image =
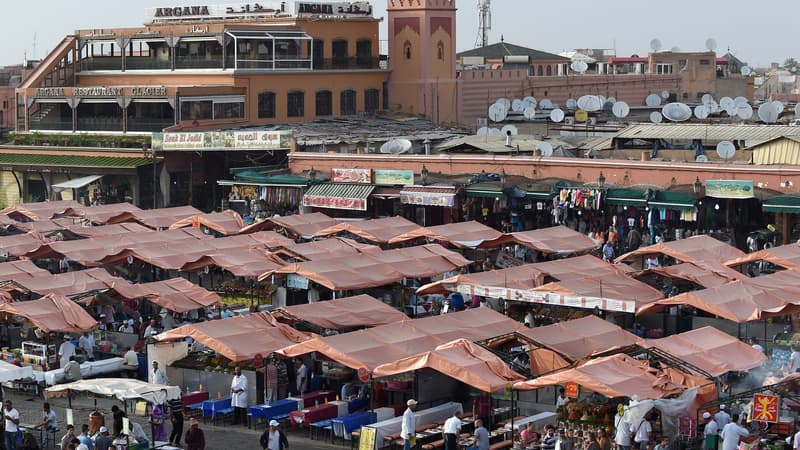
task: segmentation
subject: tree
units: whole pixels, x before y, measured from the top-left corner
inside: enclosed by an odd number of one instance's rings
[[[790,57],[784,61],[783,66],[785,69],[789,70],[796,69],[798,65],[798,63],[794,58]]]

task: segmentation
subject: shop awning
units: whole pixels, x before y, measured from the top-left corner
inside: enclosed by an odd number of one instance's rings
[[[504,194],[499,183],[491,182],[484,182],[470,185],[466,187],[465,192],[468,197],[489,198],[499,198]]]
[[[651,339],[644,341],[641,345],[645,347],[653,347],[666,352],[703,370],[712,376],[719,376],[728,372],[745,371],[761,366],[767,359],[766,355],[738,339],[713,327],[708,326],[659,339]]]
[[[455,203],[456,187],[418,186],[413,186],[404,186],[400,192],[401,203],[416,205],[431,206],[454,207]]]
[[[593,315],[590,315],[582,318],[541,327],[520,329],[519,333],[537,344],[542,345],[557,352],[572,361],[580,360],[601,353],[634,345],[640,340],[637,336],[628,332],[616,325]]]
[[[696,235],[688,238],[642,247],[634,251],[626,253],[615,259],[616,263],[632,261],[653,254],[663,254],[682,262],[694,262],[698,261],[721,262],[737,258],[746,255],[741,250],[720,241],[708,235]]]
[[[333,329],[337,330],[378,326],[409,319],[406,315],[394,308],[366,294],[320,302],[283,307],[272,313],[278,319],[284,318],[293,321],[300,321],[307,322],[321,328]]]
[[[458,247],[467,248],[492,248],[500,246],[511,241],[510,237],[493,228],[476,221],[469,221],[465,222],[458,222],[423,228],[403,234],[392,239],[389,243],[405,242],[420,238],[426,238],[450,243]]]
[[[778,196],[765,200],[762,205],[762,212],[784,213],[800,214],[800,196],[786,195]]]
[[[575,382],[585,389],[611,398],[628,397],[636,396],[640,399],[658,399],[682,392],[686,387],[672,383],[659,371],[649,367],[648,361],[639,361],[621,353],[588,361],[573,368],[542,376],[535,379],[514,384],[513,388],[517,390],[534,390],[549,386],[564,385],[569,382]]]
[[[180,272],[197,272],[203,270],[207,267],[218,267],[229,272],[235,276],[246,278],[255,278],[264,273],[276,270],[284,264],[282,260],[266,250],[254,248],[251,248],[244,251],[219,253],[210,255],[203,256],[194,261],[188,262],[180,268]]]
[[[240,316],[219,320],[215,320],[182,326],[155,336],[157,341],[167,341],[183,339],[189,337],[233,361],[238,362],[251,360],[257,355],[264,357],[275,351],[310,339],[312,335],[298,331],[286,325],[277,323],[269,313],[263,312],[244,316]]]
[[[662,209],[666,209],[682,211],[689,211],[695,209],[696,198],[690,194],[678,192],[658,191],[655,196],[655,199],[648,202],[649,208]]]
[[[38,248],[44,244],[44,238],[37,233],[27,233],[27,234],[4,236],[0,236],[0,254],[5,254],[2,256],[7,256],[18,257],[26,254]]]
[[[93,330],[99,325],[83,308],[75,302],[61,295],[49,294],[39,299],[21,302],[4,303],[0,305],[0,313],[23,317],[45,332],[81,332]]]
[[[374,245],[359,243],[347,238],[336,237],[322,240],[305,242],[304,243],[287,245],[275,252],[276,254],[284,255],[289,258],[296,258],[308,261],[336,258],[347,258],[362,253],[377,252],[381,251],[380,247]]]
[[[86,392],[105,397],[113,397],[120,401],[137,400],[143,400],[153,404],[163,404],[170,400],[181,399],[181,388],[178,386],[160,385],[134,379],[100,378],[81,380],[70,383],[56,385],[46,389],[46,397],[57,397],[66,395],[70,392]]]
[[[49,271],[42,269],[37,266],[30,260],[17,260],[0,263],[0,281],[16,280],[51,275]]]
[[[279,217],[274,217],[266,219],[275,225],[276,230],[280,228],[286,229],[287,234],[296,236],[306,239],[310,239],[317,231],[337,224],[339,221],[320,212],[315,212],[308,214],[301,214]]]
[[[107,220],[111,217],[121,213],[128,212],[132,213],[143,210],[127,202],[118,203],[106,204],[81,208],[80,215],[91,222],[93,224],[105,224]]]
[[[367,199],[375,188],[375,185],[369,184],[327,183],[322,183],[310,187],[303,197],[302,204],[307,207],[314,207],[365,211],[367,208]]]
[[[606,203],[610,205],[637,206],[646,206],[647,200],[643,191],[631,189],[607,189]]]
[[[55,192],[61,192],[68,189],[79,189],[84,187],[102,178],[104,175],[92,175],[78,178],[77,178],[64,182],[51,185],[51,189]]]
[[[30,150],[20,151],[9,149],[1,149],[0,154],[0,165],[18,168],[27,167],[63,167],[87,169],[125,169],[134,170],[139,167],[152,164],[152,158],[138,157],[123,153],[117,153],[95,152],[90,155],[77,152],[64,152],[54,153],[50,151],[44,151]]]
[[[152,230],[138,223],[121,223],[117,224],[94,226],[72,225],[64,229],[67,233],[84,238],[96,238],[114,236],[119,236],[129,234],[152,232]]]
[[[423,227],[400,216],[390,217],[360,221],[346,221],[318,231],[313,235],[316,237],[325,237],[339,233],[346,232],[357,236],[367,241],[377,244],[387,244],[398,237],[407,233],[417,232],[421,231]]]
[[[792,243],[791,244],[760,250],[741,257],[729,260],[724,262],[725,266],[734,267],[763,260],[775,265],[788,269],[800,270],[800,244]]]
[[[10,206],[0,210],[0,215],[5,215],[11,217],[23,217],[35,221],[50,219],[58,215],[63,215],[71,211],[86,209],[82,205],[72,200],[62,200],[60,201],[52,201],[28,203],[24,203]]]
[[[748,277],[719,263],[699,262],[684,263],[668,266],[661,266],[650,269],[642,273],[653,273],[665,277],[675,279],[681,279],[689,281],[705,288],[709,288],[719,286],[734,281],[741,280]]]
[[[219,295],[194,284],[181,277],[156,282],[135,284],[115,284],[105,295],[127,299],[145,298],[156,305],[178,313],[183,313],[220,303]]]
[[[672,306],[681,305],[688,305],[706,312],[734,322],[741,323],[800,312],[800,279],[794,271],[788,270],[734,282],[708,289],[688,292],[654,302],[639,309],[636,315],[645,315],[662,311]]]
[[[154,229],[166,229],[179,220],[192,216],[204,214],[203,212],[191,206],[178,206],[180,207],[163,208],[123,212],[108,218],[107,223],[136,222]]]
[[[244,222],[241,216],[238,212],[231,210],[225,210],[227,211],[194,215],[181,219],[171,225],[168,229],[177,229],[187,227],[198,228],[205,227],[223,235],[233,235],[238,233],[244,226]]]
[[[596,242],[584,234],[563,226],[555,226],[553,227],[545,228],[521,232],[515,232],[510,234],[511,238],[517,243],[543,253],[548,254],[559,254],[563,255],[567,254],[588,252],[599,246]]]
[[[503,389],[510,383],[522,381],[525,377],[511,370],[505,362],[489,351],[464,339],[459,339],[454,341],[436,346],[433,350],[378,366],[373,370],[373,377],[382,377],[400,374],[422,369],[431,369],[457,380],[483,392],[492,393]]]
[[[19,290],[32,292],[40,295],[55,294],[62,296],[70,296],[93,291],[102,291],[110,288],[116,283],[128,283],[123,279],[112,275],[103,268],[94,268],[86,270],[44,275],[26,279],[13,280],[12,284],[4,286],[3,289],[7,291]]]

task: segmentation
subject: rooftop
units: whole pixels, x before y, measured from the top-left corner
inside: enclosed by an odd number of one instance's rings
[[[501,59],[505,56],[528,56],[532,60],[562,61],[566,62],[570,61],[569,59],[558,55],[501,41],[502,42],[457,53],[457,58],[470,57],[483,57],[487,59]]]

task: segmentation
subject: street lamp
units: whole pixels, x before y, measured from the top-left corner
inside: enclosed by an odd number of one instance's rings
[[[312,166],[309,172],[309,180],[313,182],[314,181],[315,181],[317,176],[317,172],[314,168],[313,166]]]
[[[699,181],[699,176],[698,176],[693,184],[693,191],[695,194],[699,193],[700,189],[702,188],[702,184],[700,180]]]
[[[157,209],[157,170],[156,151],[152,144],[149,153],[147,146],[147,141],[143,139],[142,146],[145,159],[149,155],[152,159],[153,177],[152,181],[152,185],[153,209]]]
[[[420,173],[421,175],[422,181],[422,185],[425,186],[427,182],[427,179],[429,172],[425,165],[423,165]]]
[[[603,188],[606,181],[606,179],[602,171],[601,171],[598,178],[598,186],[601,188]]]
[[[503,167],[501,170],[500,180],[502,188],[505,189],[506,185],[507,177],[507,175]]]

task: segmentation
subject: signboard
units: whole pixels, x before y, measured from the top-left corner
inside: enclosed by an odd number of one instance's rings
[[[310,2],[295,2],[295,14],[297,17],[332,18],[363,17],[372,17],[372,7],[369,2],[363,1],[355,2],[340,2],[336,3]]]
[[[367,199],[363,198],[348,198],[304,195],[302,202],[302,205],[308,207],[314,207],[338,209],[343,209],[365,211],[367,208]]]
[[[291,130],[270,131],[262,130],[253,130],[251,131],[220,131],[152,133],[153,148],[157,150],[174,151],[203,149],[208,150],[286,150],[290,149]]]
[[[262,1],[255,3],[228,4],[216,5],[165,6],[145,9],[145,24],[204,19],[230,19],[284,16],[290,16],[291,12],[286,10],[286,2],[280,1]]]
[[[706,196],[717,198],[746,199],[754,197],[754,189],[752,180],[705,180]]]
[[[753,396],[752,420],[757,421],[773,423],[778,423],[779,408],[780,400],[778,396],[757,394]]]
[[[578,398],[579,394],[579,384],[575,382],[567,382],[565,385],[565,396],[569,398]]]
[[[333,168],[331,171],[331,181],[341,183],[364,183],[366,184],[371,183],[371,169],[345,168]]]
[[[362,367],[357,370],[357,374],[360,381],[364,383],[365,383],[369,382],[370,378],[370,374],[368,370],[364,367]]]
[[[409,191],[401,191],[400,194],[401,203],[406,204],[429,206],[454,207],[455,203],[455,193],[449,193],[425,192]]]
[[[359,450],[375,450],[376,441],[376,432],[375,428],[370,427],[362,426],[360,431]]]
[[[254,355],[253,360],[253,366],[256,367],[261,367],[263,364],[263,356],[259,353],[258,353]]]
[[[302,276],[295,274],[287,274],[287,287],[295,289],[308,289],[308,284],[309,280]]]
[[[95,86],[91,87],[54,87],[36,88],[33,92],[33,96],[37,98],[63,98],[68,97],[91,98],[115,97],[124,96],[134,98],[159,98],[168,96],[168,91],[166,86]]]
[[[378,185],[414,185],[414,173],[410,170],[384,170],[376,169],[374,172],[374,183]]]

